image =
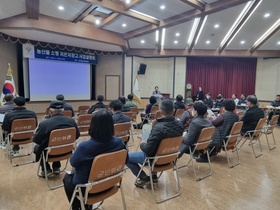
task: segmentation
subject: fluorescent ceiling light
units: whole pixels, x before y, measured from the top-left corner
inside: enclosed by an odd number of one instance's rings
[[[165,34],[166,30],[164,27],[162,30],[162,34],[161,45],[161,49],[165,48],[164,47],[165,39]]]
[[[102,13],[109,14],[112,12],[112,11],[99,6],[95,9],[95,10]]]
[[[156,37],[155,40],[156,38],[156,43],[158,43],[159,39],[159,30],[157,30],[156,33]]]
[[[201,18],[195,18],[195,20],[194,20],[192,28],[187,42],[188,44],[189,45],[190,45],[194,37],[195,32],[198,26],[200,19]]]
[[[237,18],[224,38],[221,43],[221,46],[223,46],[228,39],[232,34],[233,32],[240,22],[249,11],[254,3],[256,1],[249,1],[244,8]],[[228,46],[241,29],[248,20],[258,7],[261,4],[262,0],[260,0],[258,4],[255,7],[250,13],[239,28],[228,42],[227,44]]]
[[[278,19],[264,34],[255,42],[253,46],[257,45],[265,39],[271,32],[272,31],[276,28],[274,27],[277,27],[280,22],[280,19]]]
[[[160,20],[152,16],[148,15],[144,13],[142,13],[138,11],[131,9],[129,9],[129,11],[142,15],[153,19],[156,20],[157,20],[159,21]]]
[[[205,25],[206,21],[208,17],[209,16],[205,16],[203,22],[201,26],[198,34],[196,38],[195,43],[196,44],[198,40]]]

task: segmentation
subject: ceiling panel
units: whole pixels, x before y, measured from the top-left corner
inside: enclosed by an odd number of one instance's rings
[[[221,43],[221,42],[236,19],[246,4],[242,4],[242,5],[237,6],[209,15],[206,22],[199,39],[197,43],[194,48],[197,49],[218,49]],[[213,27],[217,24],[220,26],[217,28]],[[210,43],[206,45],[206,41],[210,41]]]
[[[166,35],[164,49],[186,49],[187,45],[188,36],[189,36],[192,25],[194,21],[188,21],[190,22],[183,23],[166,29]],[[181,35],[177,36],[176,37],[176,33],[178,33]],[[179,43],[174,43],[174,41],[176,41]]]
[[[141,37],[136,38],[129,40],[129,44],[130,48],[141,49],[156,49],[155,32],[148,34]],[[145,43],[141,43],[141,42],[143,39]]]
[[[40,14],[43,14],[49,16],[66,20],[70,21],[74,20],[77,16],[89,6],[88,4],[81,1],[73,0],[43,0],[45,1],[40,1]],[[63,6],[65,10],[61,11],[58,8],[59,6]]]
[[[144,13],[151,16],[156,18],[162,20],[169,18],[176,15],[187,11],[192,9],[194,8],[185,3],[179,0],[147,0],[142,3],[132,8],[135,10],[139,12]],[[160,9],[161,4],[165,6],[165,9],[163,10]]]
[[[0,20],[6,18],[7,18],[24,13],[26,13],[26,11],[25,0],[0,0]]]
[[[121,15],[116,18],[110,23],[104,26],[103,29],[109,30],[112,31],[123,34],[124,33],[134,30],[138,28],[140,28],[144,26],[149,25],[148,23],[132,18],[124,15]],[[126,27],[122,27],[122,24],[126,24]]]
[[[70,46],[82,47],[82,48],[98,50],[105,51],[122,51],[122,49],[118,46],[90,40],[79,38],[52,33],[34,30],[35,31],[29,30],[28,30],[6,29],[1,29],[0,31],[11,36],[27,39],[34,40],[42,41],[52,43],[65,45]]]
[[[255,11],[250,18],[236,36],[226,49],[247,49],[251,47],[258,39],[260,37],[264,34],[266,30],[276,22],[280,17],[280,1],[268,0],[263,0],[259,7]],[[265,13],[269,13],[271,14],[268,18],[264,18]],[[240,44],[241,40],[245,40],[245,44]]]

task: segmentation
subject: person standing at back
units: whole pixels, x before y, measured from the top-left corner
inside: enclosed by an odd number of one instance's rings
[[[73,107],[69,104],[65,102],[64,97],[64,95],[60,94],[59,93],[56,97],[56,100],[58,100],[62,102],[63,102],[64,111],[65,110],[69,110],[72,112],[72,116],[73,118],[75,114],[74,113]]]
[[[49,142],[49,138],[52,131],[58,129],[74,127],[76,130],[76,139],[78,139],[80,135],[80,133],[76,123],[74,119],[64,116],[63,116],[62,112],[64,109],[64,105],[62,101],[56,100],[57,101],[52,101],[50,104],[50,109],[51,117],[48,119],[41,122],[38,127],[34,135],[34,139],[33,140],[36,144],[34,148],[34,152],[36,156],[36,161],[39,161],[40,158],[42,153],[48,146]],[[60,173],[60,169],[61,165],[60,162],[53,162],[52,166],[53,170],[50,167],[50,166],[48,162],[46,162],[47,170],[47,176],[51,174],[51,173],[58,174]],[[41,174],[42,178],[46,176],[43,170],[43,162],[42,158],[40,164],[42,169]]]
[[[204,99],[204,94],[202,90],[202,87],[199,87],[199,89],[196,94],[196,100],[199,101],[203,101]]]
[[[25,102],[26,104],[25,98],[24,98],[20,96],[14,99],[14,104],[15,106],[13,110],[5,115],[3,123],[2,128],[3,129],[5,134],[7,134],[11,132],[12,124],[13,121],[17,119],[34,118],[36,121],[36,127],[37,125],[37,118],[36,114],[32,111],[26,109],[25,106]],[[14,146],[11,152],[13,153],[11,154],[15,156],[19,155],[19,151],[20,149],[19,145],[14,145]]]
[[[5,103],[4,105],[0,107],[0,114],[4,114],[10,112],[14,109],[14,104],[13,99],[14,101],[14,96],[11,94],[6,94],[4,97]]]
[[[243,125],[241,131],[241,135],[243,135],[248,131],[254,130],[259,120],[260,119],[264,117],[264,111],[260,108],[257,105],[258,101],[255,95],[249,95],[247,98],[247,106],[249,107],[246,111],[241,120],[242,122],[243,120]]]

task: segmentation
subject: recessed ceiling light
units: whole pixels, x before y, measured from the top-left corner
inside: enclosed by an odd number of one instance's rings
[[[180,36],[180,33],[176,33],[175,35],[176,37]]]
[[[280,45],[280,41],[278,41],[277,44]]]
[[[99,17],[97,15],[95,18],[95,24],[98,25],[102,22],[101,21]]]
[[[141,43],[144,44],[145,42],[145,40],[141,40]]]
[[[161,5],[160,8],[162,10],[166,9],[165,8],[165,5]]]
[[[122,25],[122,27],[126,27],[127,26],[124,22]]]
[[[124,1],[127,3],[125,4],[129,4],[131,1],[129,0]]]
[[[59,6],[58,9],[62,11],[64,10],[64,7],[63,6]]]
[[[239,42],[241,43],[239,44],[244,44],[246,42],[243,40]]]
[[[176,40],[175,39],[174,44],[178,44],[178,41]]]
[[[215,28],[219,28],[219,24],[215,24],[214,26]]]
[[[267,14],[264,14],[265,19],[266,18],[270,16],[270,13],[265,13]]]
[[[210,41],[208,40],[207,39],[206,44],[210,44]]]

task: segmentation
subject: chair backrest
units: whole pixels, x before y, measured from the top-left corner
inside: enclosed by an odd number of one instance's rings
[[[88,109],[91,107],[87,105],[82,105],[78,107],[78,113],[81,114],[86,114]]]
[[[262,129],[263,127],[266,123],[266,118],[263,118],[259,119],[259,120],[255,128],[255,130],[253,134],[254,137],[260,136],[262,133]]]
[[[215,131],[215,127],[206,127],[208,128],[203,128],[199,136],[197,141],[195,150],[202,150],[207,148],[210,142]]]
[[[11,136],[13,140],[18,140],[29,139],[33,137],[35,128],[36,128],[36,119],[34,118],[25,118],[23,119],[16,119],[12,121],[11,132]]]
[[[272,117],[270,121],[269,127],[268,128],[269,130],[273,130],[273,128],[277,125],[279,117],[279,115],[276,115],[272,116]]]
[[[131,124],[130,122],[125,122],[127,123],[118,123],[114,124],[114,130],[115,136],[120,138],[122,139],[124,143],[128,142],[130,134]]]
[[[237,112],[237,116],[239,117],[239,120],[241,120],[244,114],[244,112]]]
[[[74,148],[74,144],[76,139],[76,128],[74,127],[70,127],[68,128],[57,129],[52,131],[51,131],[48,144],[48,155],[51,156],[62,156],[66,154],[71,154]]]
[[[131,119],[132,122],[133,118],[133,112],[129,111],[130,112],[123,112],[121,113],[127,116]]]
[[[174,116],[178,118],[181,118],[182,114],[184,113],[185,109],[177,109],[175,112]]]
[[[159,106],[157,105],[153,105],[151,109],[151,111],[149,117],[151,120],[154,119],[156,119],[156,113],[159,109]]]
[[[99,155],[98,156],[94,158],[91,169],[89,177],[89,182],[94,182],[106,179],[106,181],[100,183],[95,185],[89,191],[89,193],[96,193],[101,192],[110,188],[114,186],[121,181],[122,177],[122,173],[118,176],[114,176],[118,174],[124,170],[127,154],[127,150],[123,149],[118,151]],[[112,176],[113,176],[115,177],[111,179],[108,178]]]
[[[238,121],[240,122],[235,122],[232,127],[230,132],[229,136],[225,137],[227,138],[227,149],[234,149],[238,138],[240,137],[240,132],[242,128],[243,124],[243,121]]]
[[[183,137],[181,136],[177,136],[179,137],[175,137],[167,138],[163,139],[160,143],[155,156],[157,157],[157,159],[155,161],[155,166],[164,165],[168,164],[176,160],[177,158],[178,152],[180,147],[182,143]],[[165,156],[167,157],[160,158],[158,157]],[[166,155],[169,155],[167,156]]]
[[[138,107],[130,107],[130,110],[133,114],[132,121],[136,121],[138,112]]]
[[[63,116],[72,118],[72,111],[70,110],[63,110],[62,112]]]
[[[77,121],[77,125],[79,129],[80,132],[87,132],[90,126],[93,115],[91,114],[82,114],[78,116]]]

